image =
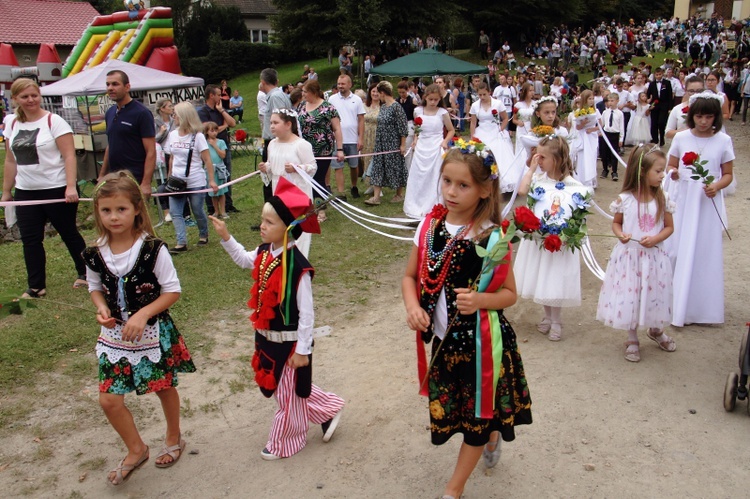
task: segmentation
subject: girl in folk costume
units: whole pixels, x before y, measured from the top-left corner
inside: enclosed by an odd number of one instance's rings
[[[515,182],[519,175],[520,169],[510,171],[513,155],[513,147],[507,131],[508,119],[507,110],[502,101],[492,98],[487,84],[483,82],[478,85],[479,100],[472,105],[470,111],[471,118],[470,127],[471,137],[475,137],[481,141],[491,150],[494,157],[503,159],[500,169],[500,184],[501,192],[512,192],[515,187]]]
[[[518,279],[517,284],[519,295],[544,306],[544,317],[537,327],[540,332],[547,335],[550,341],[562,340],[562,307],[580,306],[581,300],[580,265],[579,256],[567,247],[547,248],[546,238],[544,248],[535,240],[524,239],[520,244],[514,269]],[[541,140],[531,161],[531,166],[519,186],[519,194],[527,195],[527,203],[547,229],[549,234],[555,235],[559,233],[573,213],[576,201],[591,190],[572,177],[572,164],[567,143],[564,138],[552,135]]]
[[[577,137],[576,141],[579,145],[575,160],[576,167],[574,177],[584,185],[596,186],[598,147],[598,129],[596,125],[601,116],[594,104],[594,96],[592,90],[586,90],[581,93],[575,110],[568,115],[571,129],[571,134]]]
[[[334,394],[324,392],[312,382],[312,359],[314,314],[311,281],[314,271],[311,265],[289,237],[296,238],[303,232],[321,233],[318,221],[309,196],[284,178],[280,178],[274,194],[263,208],[260,234],[263,243],[253,251],[248,251],[230,235],[223,220],[210,217],[224,248],[240,267],[252,270],[254,282],[248,304],[253,311],[250,318],[255,329],[255,351],[252,361],[256,381],[265,397],[275,395],[278,406],[267,443],[261,452],[262,460],[275,460],[292,456],[306,446],[309,422],[322,425],[324,443],[330,440],[339,422],[344,401]]]
[[[280,178],[284,177],[308,195],[311,200],[313,196],[312,187],[295,169],[295,165],[301,168],[312,177],[317,170],[317,166],[312,147],[310,143],[300,137],[298,133],[298,116],[296,112],[288,109],[279,109],[273,111],[270,122],[270,129],[275,138],[268,144],[268,161],[259,164],[258,169],[265,175],[264,180],[267,186],[271,183],[274,193]],[[311,239],[309,233],[304,233],[296,242],[297,248],[307,257],[309,253]]]
[[[670,323],[672,316],[672,269],[670,260],[661,243],[671,235],[674,229],[672,215],[676,207],[661,188],[666,168],[666,155],[654,144],[645,144],[634,149],[629,158],[622,192],[609,208],[615,214],[611,229],[621,241],[613,248],[600,294],[596,319],[611,327],[628,331],[628,339],[625,344],[625,359],[632,362],[640,362],[640,354],[637,327],[647,327],[649,338],[657,343],[662,350],[672,352],[677,349],[674,340],[663,332],[664,326]]]
[[[674,215],[675,230],[671,245],[674,271],[673,325],[680,327],[692,323],[720,324],[724,322],[723,231],[722,223],[726,225],[725,207],[722,190],[732,182],[734,153],[732,139],[721,130],[723,121],[721,97],[707,91],[691,98],[686,123],[690,129],[676,133],[669,151],[668,167],[672,180],[680,180],[676,201],[677,209]],[[697,163],[701,164],[715,180],[706,186],[703,180],[691,180],[693,173],[689,167]]]
[[[99,371],[99,401],[110,423],[121,437],[129,453],[108,475],[107,480],[113,485],[121,484],[149,459],[149,448],[140,436],[132,415],[124,403],[124,394],[134,391],[139,395],[154,392],[160,399],[167,423],[165,446],[156,457],[156,466],[162,468],[173,466],[185,451],[186,442],[181,438],[179,396],[176,389],[178,372],[194,372],[195,368],[182,336],[177,330],[167,310],[180,298],[180,284],[166,245],[155,237],[139,185],[129,173],[120,171],[107,174],[97,186],[94,196],[95,220],[99,238],[96,245],[85,249],[83,255],[87,268],[87,279],[92,300],[97,309],[97,321],[102,326],[96,347]]]
[[[408,179],[404,205],[404,213],[411,218],[420,219],[426,215],[438,201],[440,192],[439,180],[443,154],[454,135],[454,129],[448,112],[443,106],[440,87],[433,83],[426,88],[423,100],[424,105],[416,108],[414,112],[415,120],[415,142],[411,168]],[[447,131],[444,138],[443,131]]]
[[[408,326],[417,332],[420,394],[429,396],[432,442],[436,445],[445,444],[456,432],[464,435],[454,473],[446,485],[443,498],[458,498],[481,455],[489,468],[498,462],[500,454],[500,437],[507,441],[515,439],[514,426],[531,423],[531,402],[514,331],[501,311],[516,302],[515,284],[509,253],[498,266],[491,265],[477,254],[477,245],[491,250],[500,235],[500,197],[494,160],[491,154],[482,159],[471,144],[460,141],[458,147],[448,152],[442,164],[440,184],[444,204],[438,204],[419,226],[402,284]],[[428,365],[422,341],[429,343],[433,338],[432,363]]]

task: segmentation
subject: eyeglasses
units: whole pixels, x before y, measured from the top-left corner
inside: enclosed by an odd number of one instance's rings
[[[702,92],[702,90],[694,89],[692,90],[686,90],[686,93],[692,94],[696,94]]]

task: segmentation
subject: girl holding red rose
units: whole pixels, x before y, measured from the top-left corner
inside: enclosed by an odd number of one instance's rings
[[[514,269],[517,276],[518,292],[521,297],[531,299],[544,307],[544,317],[537,327],[538,331],[547,335],[550,341],[562,340],[562,307],[579,306],[581,302],[580,261],[577,254],[564,247],[560,235],[567,224],[566,220],[572,215],[574,207],[573,194],[580,196],[590,192],[590,188],[586,187],[572,176],[572,164],[566,139],[556,136],[541,139],[531,160],[531,166],[519,185],[519,194],[527,196],[527,204],[541,221],[542,241],[538,237],[523,240],[520,244]],[[552,209],[555,198],[559,198],[559,205]]]
[[[492,98],[488,85],[483,82],[478,85],[479,100],[472,105],[469,112],[471,117],[470,126],[470,135],[477,138],[487,145],[499,162],[498,164],[501,169],[499,182],[502,192],[512,192],[515,187],[515,178],[511,179],[511,175],[503,175],[502,165],[507,165],[513,157],[513,148],[507,128],[509,120],[507,110],[502,101]]]
[[[676,134],[669,150],[668,168],[673,180],[679,180],[676,197],[677,209],[674,215],[675,234],[668,240],[667,249],[673,261],[674,275],[673,286],[674,290],[672,324],[678,327],[693,323],[710,324],[720,324],[724,322],[723,234],[722,219],[726,226],[726,215],[723,190],[732,183],[734,153],[732,139],[722,131],[722,98],[714,94],[704,93],[691,98],[686,123],[689,128]],[[688,167],[699,161],[715,180],[707,186],[700,180],[691,179],[693,173]]]
[[[492,251],[500,234],[501,214],[499,188],[490,168],[481,157],[455,148],[447,153],[441,168],[440,187],[445,204],[436,205],[418,227],[402,284],[402,290],[409,328],[417,332],[420,393],[429,396],[430,426],[433,445],[442,445],[455,434],[462,434],[463,440],[453,474],[445,486],[442,497],[460,498],[469,477],[482,456],[487,467],[496,466],[500,456],[500,438],[508,442],[515,438],[514,426],[531,423],[531,402],[514,331],[502,311],[516,302],[515,282],[508,253],[499,265],[485,267],[485,259],[477,254],[477,245]],[[429,363],[422,342],[430,343],[433,362]],[[479,289],[472,286],[479,281]]]
[[[414,152],[407,182],[403,209],[406,215],[412,218],[421,219],[426,215],[439,200],[439,180],[442,157],[454,135],[454,130],[449,113],[444,107],[440,92],[440,86],[433,84],[426,88],[423,100],[423,106],[417,107],[414,111],[415,123],[419,125],[420,129],[414,140]]]

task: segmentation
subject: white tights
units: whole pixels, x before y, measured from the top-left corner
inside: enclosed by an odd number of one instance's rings
[[[561,314],[562,308],[558,307],[544,306],[545,318],[549,320],[553,324],[562,324],[561,318]]]

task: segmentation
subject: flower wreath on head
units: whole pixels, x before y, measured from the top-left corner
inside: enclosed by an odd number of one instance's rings
[[[546,102],[553,102],[557,108],[558,103],[557,98],[553,96],[549,95],[544,97],[543,97],[538,100],[532,104],[532,107],[535,112],[539,107],[540,106]]]
[[[708,91],[704,91],[697,94],[692,95],[689,99],[689,105],[691,106],[697,99],[702,98],[709,99],[713,99],[718,101],[720,105],[723,105],[724,100],[721,96],[715,93]]]
[[[291,109],[283,108],[277,108],[272,111],[272,114],[283,114],[290,117],[294,118],[298,118],[298,113],[295,111]]]
[[[494,155],[488,147],[480,140],[474,137],[467,141],[461,138],[455,139],[451,144],[450,149],[458,149],[464,154],[475,154],[479,157],[482,158],[484,166],[489,168],[491,173],[489,178],[496,180],[499,174],[499,169]]]

